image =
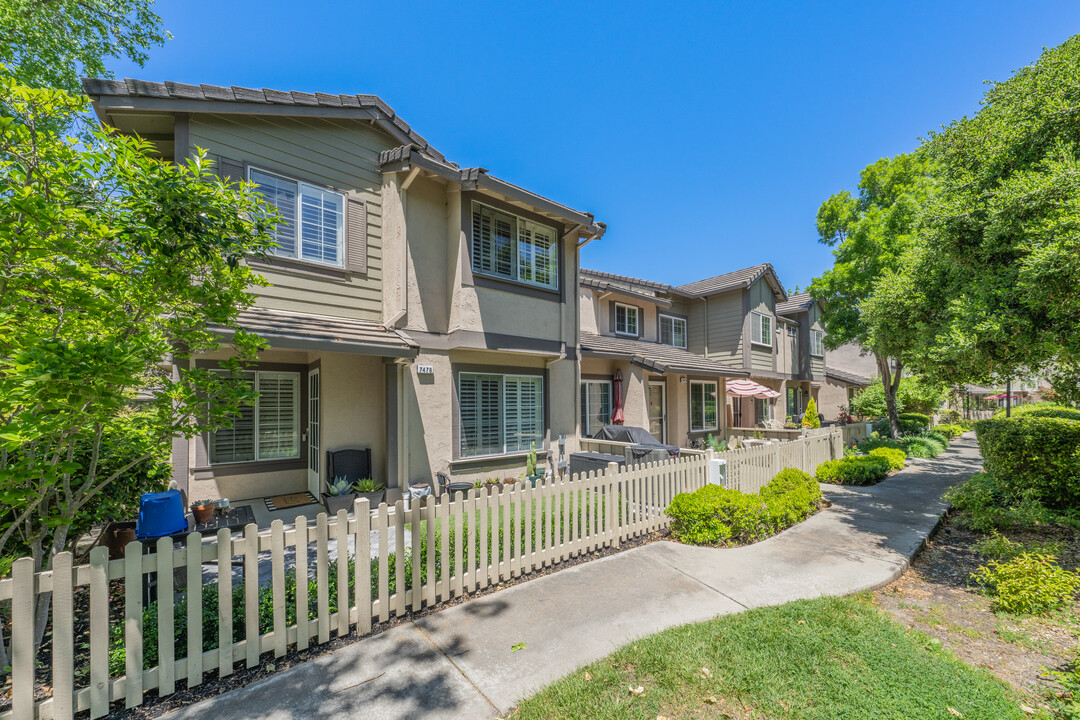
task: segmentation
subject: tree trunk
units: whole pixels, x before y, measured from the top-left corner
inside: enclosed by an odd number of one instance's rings
[[[889,420],[890,436],[895,439],[900,437],[900,430],[896,400],[896,396],[902,371],[902,367],[898,362],[895,377],[892,373],[888,358],[875,353],[875,357],[882,380],[888,420]]]

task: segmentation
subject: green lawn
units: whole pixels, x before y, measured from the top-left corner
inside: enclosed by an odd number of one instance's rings
[[[671,718],[725,718],[893,720],[972,719],[1003,720],[1039,717],[1024,713],[1010,690],[986,671],[963,664],[929,638],[904,628],[874,607],[868,595],[854,598],[827,598],[750,611],[696,624],[673,628],[635,642],[561,680],[522,703],[513,720],[565,718]],[[645,688],[636,695],[629,688]]]

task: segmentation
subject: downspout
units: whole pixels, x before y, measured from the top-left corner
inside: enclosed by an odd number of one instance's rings
[[[401,210],[403,225],[401,239],[400,275],[401,279],[399,294],[399,310],[386,321],[384,325],[388,329],[395,329],[397,325],[407,313],[408,305],[408,294],[407,290],[408,278],[408,253],[407,224],[406,220],[407,214],[407,191],[420,172],[420,167],[414,165],[400,187],[398,192],[402,210]]]

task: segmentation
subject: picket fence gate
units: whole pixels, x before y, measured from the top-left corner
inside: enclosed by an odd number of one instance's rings
[[[65,720],[88,709],[90,718],[103,717],[113,701],[123,700],[127,709],[141,705],[145,691],[156,690],[161,697],[175,692],[177,680],[196,687],[211,670],[227,677],[241,660],[248,669],[258,665],[263,652],[276,657],[356,632],[359,637],[371,631],[374,624],[415,612],[669,527],[665,511],[675,494],[697,490],[707,482],[707,465],[713,457],[727,460],[728,486],[754,493],[784,466],[813,471],[839,443],[833,435],[818,435],[791,442],[624,467],[611,463],[605,472],[488,493],[485,489],[390,507],[384,502],[372,513],[367,500],[357,499],[352,513],[319,514],[313,522],[301,515],[289,529],[278,519],[262,534],[253,523],[235,537],[224,528],[209,542],[193,532],[180,547],[161,537],[147,554],[141,541],[127,544],[123,559],[110,560],[106,547],[93,548],[87,565],[74,566],[71,552],[55,555],[52,570],[34,573],[32,558],[16,559],[10,577],[0,580],[0,604],[11,601],[11,701],[0,720]],[[184,595],[200,600],[186,603],[186,648],[203,648],[203,564],[217,565],[218,647],[177,657],[175,572],[186,579]],[[39,596],[51,594],[51,696],[35,698],[34,613]],[[157,664],[144,668],[144,575],[156,573]],[[110,593],[122,594],[124,674],[110,674]],[[259,554],[269,552],[272,617],[265,631],[260,628]],[[241,558],[243,582],[243,639],[234,640],[233,559]],[[314,577],[315,597],[309,598],[309,582],[297,582],[286,597],[286,550],[294,550],[296,578]],[[75,598],[81,592],[89,621],[75,633]],[[288,604],[311,610],[286,623]],[[329,540],[336,541],[337,559],[329,559]],[[88,668],[76,675],[76,658]],[[336,582],[330,583],[331,565],[336,568]],[[392,536],[397,553],[387,551]],[[371,554],[373,532],[378,549]],[[388,580],[393,561],[394,583]]]

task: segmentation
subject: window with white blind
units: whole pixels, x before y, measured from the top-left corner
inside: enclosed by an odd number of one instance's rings
[[[612,385],[611,381],[595,380],[586,380],[581,382],[581,404],[582,430],[585,436],[591,437],[601,428],[609,423],[612,411]]]
[[[816,356],[824,356],[824,349],[823,342],[824,332],[820,330],[812,329],[810,331],[810,354]]]
[[[690,381],[690,423],[692,431],[718,430],[717,403],[717,382]]]
[[[763,313],[751,312],[751,339],[752,343],[772,347],[772,317]]]
[[[257,184],[256,190],[266,202],[277,209],[283,220],[273,228],[272,235],[277,245],[273,251],[276,256],[341,267],[344,263],[344,211],[345,195],[252,167],[248,172],[249,181]]]
[[[553,228],[535,223],[512,214],[502,212],[474,202],[472,218],[472,266],[474,272],[517,281],[552,289],[558,289],[558,246],[556,233]]]
[[[686,320],[682,318],[664,315],[659,315],[660,342],[663,344],[685,349],[687,347]]]
[[[480,373],[460,373],[458,387],[458,403],[460,423],[460,457],[470,457],[529,451],[534,443],[539,450],[544,438],[543,415],[543,379],[538,376],[508,375]]]
[[[634,306],[626,305],[619,303],[615,303],[615,334],[626,335],[637,337],[639,334],[639,309]]]
[[[230,427],[220,429],[210,434],[209,441],[210,463],[217,464],[300,458],[300,410],[299,403],[300,389],[298,372],[247,371],[243,373],[244,379],[259,394],[254,404],[243,406]]]

